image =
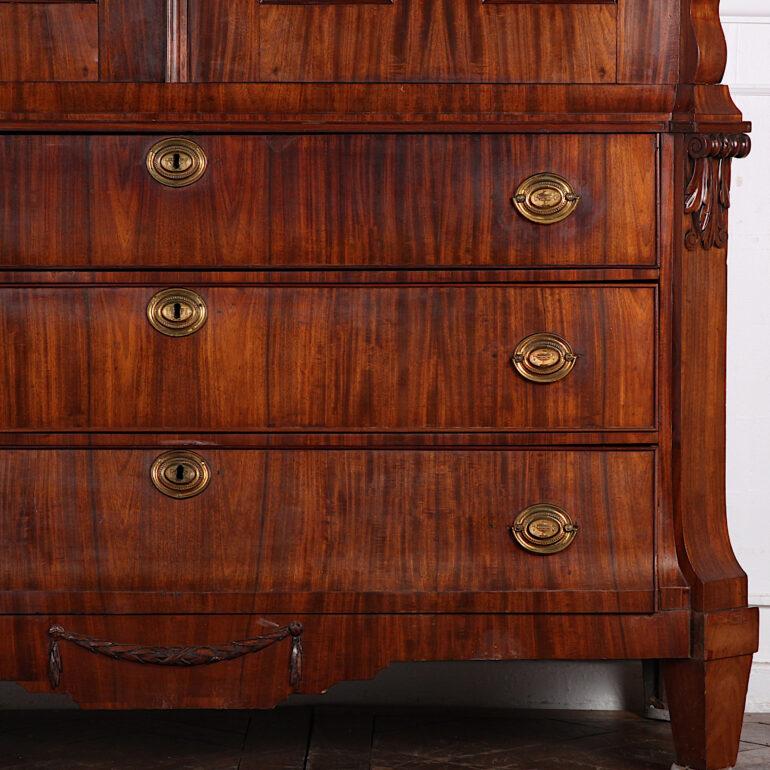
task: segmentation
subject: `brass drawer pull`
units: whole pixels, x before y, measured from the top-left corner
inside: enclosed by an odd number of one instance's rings
[[[164,139],[156,143],[149,151],[146,158],[147,169],[154,180],[165,186],[175,188],[185,187],[193,184],[203,176],[207,167],[207,158],[203,149],[196,143],[187,139],[175,137]]]
[[[201,494],[209,484],[211,476],[207,462],[199,455],[191,451],[177,450],[167,452],[159,456],[154,462],[151,468],[151,480],[155,487],[165,495],[177,499],[187,499]]]
[[[581,197],[567,180],[560,176],[550,173],[540,173],[526,179],[519,187],[513,199],[514,206],[523,217],[532,222],[545,225],[557,223],[569,217],[576,209]]]
[[[204,300],[197,292],[187,289],[173,288],[160,291],[153,296],[147,306],[147,317],[152,326],[158,331],[165,335],[175,337],[189,336],[196,332],[205,324],[207,317],[207,308]]]
[[[302,635],[304,631],[302,624],[296,621],[282,627],[267,621],[260,621],[269,630],[265,634],[240,641],[236,641],[221,645],[177,646],[171,647],[124,644],[97,639],[70,632],[57,624],[48,629],[49,640],[48,673],[51,686],[54,690],[59,686],[63,669],[59,641],[68,641],[88,651],[114,660],[149,665],[180,667],[195,667],[233,660],[252,653],[258,652],[288,638],[292,640],[290,655],[290,686],[296,690],[300,687],[302,674]]]
[[[556,506],[547,504],[538,504],[529,507],[519,514],[511,528],[511,532],[516,541],[525,549],[533,553],[546,555],[561,552],[570,546],[578,531],[579,527],[564,510]]]
[[[519,343],[512,357],[512,362],[516,370],[527,380],[538,383],[550,383],[558,381],[566,377],[574,367],[577,357],[569,343],[560,336],[550,333],[537,333],[527,337]]]

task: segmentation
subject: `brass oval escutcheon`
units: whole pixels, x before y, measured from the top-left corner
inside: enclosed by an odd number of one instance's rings
[[[545,555],[561,552],[571,545],[578,531],[579,527],[563,509],[549,504],[537,504],[527,508],[518,515],[511,529],[512,534],[517,543],[530,552]]]
[[[207,158],[203,149],[196,143],[187,139],[175,137],[162,140],[156,143],[149,151],[146,160],[147,169],[154,179],[165,186],[176,188],[185,187],[193,184],[203,176],[207,167]]]
[[[538,333],[529,336],[519,343],[512,357],[512,363],[521,376],[530,381],[538,383],[550,383],[558,381],[566,377],[574,367],[577,357],[569,343],[558,335],[550,333]]]
[[[167,336],[178,337],[188,336],[195,333],[205,324],[207,317],[207,308],[204,299],[196,291],[180,288],[173,288],[160,291],[153,296],[147,306],[147,317],[152,326],[158,331]]]
[[[155,487],[165,495],[178,499],[184,499],[193,497],[203,492],[210,482],[210,472],[207,462],[199,455],[193,452],[184,450],[165,452],[155,460],[151,468],[151,480]]]
[[[550,173],[540,173],[526,179],[518,188],[513,198],[514,206],[523,217],[532,222],[539,224],[553,224],[562,221],[571,215],[576,209],[581,197],[567,180],[560,176]]]
[[[561,362],[561,357],[557,350],[546,347],[531,350],[527,356],[527,363],[535,369],[549,369]]]

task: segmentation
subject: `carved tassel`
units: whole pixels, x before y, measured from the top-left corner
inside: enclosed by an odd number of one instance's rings
[[[292,644],[290,656],[290,684],[293,690],[298,690],[301,684],[302,676],[302,659],[303,653],[302,640],[302,636],[304,629],[301,623],[297,622],[293,622],[288,626],[292,639]]]
[[[59,644],[58,640],[60,634],[65,630],[59,626],[54,626],[49,629],[50,644],[49,642],[48,671],[49,681],[52,689],[57,689],[60,683],[62,673],[63,669]]]

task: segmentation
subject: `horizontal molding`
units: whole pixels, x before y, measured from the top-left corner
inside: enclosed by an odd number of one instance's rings
[[[770,595],[766,594],[760,594],[756,595],[751,595],[748,601],[750,605],[754,606],[758,606],[761,608],[770,608]]]
[[[722,0],[720,8],[720,14],[725,22],[731,17],[753,17],[770,19],[770,9],[767,0]]]
[[[721,19],[724,25],[740,25],[744,26],[755,25],[765,25],[770,24],[770,16],[723,16]]]
[[[736,95],[762,97],[770,97],[770,84],[766,85],[755,86],[745,85],[730,85],[731,94],[735,96]]]

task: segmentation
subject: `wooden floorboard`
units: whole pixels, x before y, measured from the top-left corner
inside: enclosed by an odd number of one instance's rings
[[[317,709],[314,715],[305,770],[370,770],[375,714],[370,712],[330,709]]]
[[[243,751],[238,770],[301,770],[305,767],[312,717],[312,710],[308,708],[293,708],[252,713],[249,722],[243,746]]]
[[[266,712],[220,711],[138,712],[0,711],[0,770],[670,770],[674,755],[669,725],[622,713],[538,711],[319,708],[295,707]],[[738,770],[768,770],[770,766],[770,714],[746,716]]]

